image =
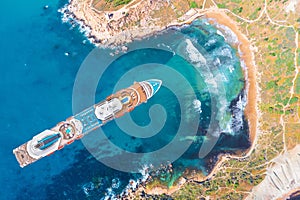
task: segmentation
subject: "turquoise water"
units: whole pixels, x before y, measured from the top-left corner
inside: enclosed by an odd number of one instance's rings
[[[1,128],[0,171],[0,199],[85,199],[89,195],[88,199],[101,199],[107,192],[107,188],[112,187],[113,192],[120,193],[127,184],[129,179],[139,179],[141,175],[122,172],[107,167],[99,162],[86,150],[81,142],[76,142],[51,156],[43,159],[23,169],[19,167],[12,153],[12,149],[32,138],[37,133],[56,124],[72,114],[72,89],[79,68],[85,58],[93,48],[91,44],[83,42],[85,38],[76,28],[71,30],[70,25],[61,23],[61,14],[56,11],[64,5],[67,1],[30,1],[4,2],[0,9],[1,35],[0,46],[1,57],[0,61],[1,79],[0,83],[1,91]],[[187,137],[181,138],[183,142],[193,142],[187,151],[174,164],[175,170],[179,175],[186,167],[197,168],[206,173],[211,169],[218,153],[249,148],[247,126],[242,113],[244,78],[236,53],[212,27],[203,21],[198,21],[192,26],[184,28],[181,32],[182,39],[189,39],[204,57],[213,75],[217,77],[221,75],[218,80],[223,85],[220,90],[221,96],[213,96],[214,90],[210,88],[213,84],[208,82],[208,70],[201,65],[194,67],[187,60],[193,56],[187,53],[187,42],[175,40],[178,35],[178,30],[170,30],[162,35],[151,39],[170,47],[170,51],[163,51],[156,48],[143,49],[131,52],[121,57],[109,66],[101,78],[96,95],[96,101],[100,101],[114,91],[114,87],[123,74],[141,64],[154,63],[168,66],[183,75],[194,90],[189,90],[169,74],[162,73],[153,65],[147,68],[148,73],[144,70],[139,73],[132,74],[125,85],[131,84],[135,80],[141,80],[156,75],[166,83],[177,85],[176,91],[163,85],[159,91],[151,100],[135,109],[130,115],[136,124],[143,126],[150,123],[149,110],[155,103],[164,106],[167,116],[165,125],[155,136],[144,139],[130,136],[116,125],[113,121],[102,128],[111,142],[123,149],[132,152],[145,153],[160,149],[174,139],[181,120],[199,121],[197,134],[191,138]],[[211,153],[203,159],[198,158],[199,149],[207,137],[207,131],[213,116],[211,110],[212,106],[218,109],[218,114],[214,116],[218,121],[219,132],[220,136],[217,144]],[[184,104],[180,103],[176,95],[184,99]],[[49,9],[44,9],[44,5],[49,5]],[[108,149],[101,154],[110,153]],[[182,113],[182,106],[186,112]],[[200,119],[193,119],[197,115]],[[235,117],[231,117],[234,111]],[[228,103],[225,107],[224,101]]]

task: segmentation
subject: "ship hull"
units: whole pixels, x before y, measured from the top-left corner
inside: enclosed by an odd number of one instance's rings
[[[24,167],[46,156],[50,155],[56,151],[61,149],[66,145],[68,145],[81,138],[88,133],[96,129],[110,121],[116,118],[121,117],[126,113],[130,112],[137,106],[146,102],[158,91],[162,83],[160,80],[154,79],[145,81],[137,82],[127,88],[119,91],[109,96],[104,100],[65,120],[65,121],[58,123],[55,127],[46,130],[36,135],[32,139],[20,146],[14,149],[13,152],[16,158],[19,163],[20,167]]]

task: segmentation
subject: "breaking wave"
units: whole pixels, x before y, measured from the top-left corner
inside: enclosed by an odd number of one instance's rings
[[[201,101],[197,99],[196,98],[193,102],[194,108],[196,112],[201,113],[202,112],[201,107]]]
[[[201,66],[199,65],[203,65],[207,64],[205,57],[201,54],[193,44],[191,40],[189,39],[187,39],[185,40],[186,44],[186,49],[188,57],[188,61],[189,59],[192,63],[197,64],[197,67]]]
[[[222,36],[225,40],[226,42],[234,45],[239,44],[239,41],[237,36],[229,27],[216,23],[216,26],[218,30],[219,28],[218,34]]]
[[[68,1],[70,2],[61,8],[57,10],[59,11],[57,12],[61,13],[61,18],[63,23],[68,23],[71,25],[71,29],[75,28],[77,27],[80,32],[80,33],[84,34],[91,43],[95,42],[95,38],[91,37],[91,31],[92,31],[91,27],[87,26],[82,20],[77,19],[75,15],[70,11],[70,5],[71,0]]]

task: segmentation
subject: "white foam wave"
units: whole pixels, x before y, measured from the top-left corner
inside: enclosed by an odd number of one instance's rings
[[[90,27],[84,24],[84,22],[77,19],[74,15],[70,10],[71,10],[69,6],[70,6],[70,0],[69,1],[69,3],[64,5],[62,8],[58,9],[58,12],[62,14],[61,19],[63,23],[69,23],[71,26],[71,28],[78,27],[79,31],[86,36],[91,43],[93,42],[93,39],[89,37],[92,31]]]
[[[232,65],[229,65],[228,68],[231,74],[235,69]]]
[[[247,102],[246,95],[242,96],[244,97],[240,96],[239,95],[239,99],[236,104],[236,106],[235,104],[232,109],[233,115],[233,117],[232,121],[231,126],[234,132],[238,132],[239,130],[243,128],[243,117],[244,109],[246,105]]]
[[[164,43],[162,43],[157,45],[158,47],[162,47],[161,46],[166,48],[173,53],[174,56],[176,53],[171,46]]]
[[[138,188],[140,184],[145,183],[148,179],[150,175],[149,173],[151,168],[152,170],[153,166],[150,164],[149,166],[145,165],[139,170],[140,173],[142,177],[136,180],[132,179],[130,179],[128,184],[124,189],[120,195],[120,196],[124,196],[128,195],[128,191],[133,190],[131,191],[135,191]]]
[[[189,39],[187,39],[185,40],[186,44],[186,50],[188,54],[188,56],[192,63],[197,63],[201,64],[206,65],[207,62],[205,58],[197,49],[193,44],[191,40]]]
[[[197,99],[196,98],[193,102],[194,108],[196,112],[201,113],[202,113],[201,105],[201,101]]]
[[[219,66],[221,65],[221,62],[219,58],[217,56],[213,61],[213,65],[218,67]]]
[[[216,25],[217,29],[222,30],[216,33],[220,35],[225,39],[226,43],[227,42],[231,44],[238,44],[239,42],[237,35],[228,27],[223,25],[217,24]]]
[[[218,73],[216,76],[217,81],[218,80],[222,80],[224,82],[228,82],[228,80],[226,76],[222,73]]]
[[[217,94],[218,92],[217,87],[218,89],[218,84],[214,78],[215,77],[213,77],[205,79],[205,83],[210,87],[209,90],[210,93]]]
[[[121,183],[120,179],[119,178],[115,178],[113,179],[112,180],[112,186],[111,187],[115,189],[119,188]]]
[[[227,57],[231,59],[233,58],[233,56],[230,49],[227,47],[223,47],[219,48],[215,50],[215,54],[218,56],[222,56]]]
[[[67,23],[70,19],[70,14],[68,14],[69,12],[68,5],[69,7],[70,0],[69,3],[64,5],[63,7],[57,10],[58,12],[62,14],[62,21],[63,23]]]
[[[203,45],[208,47],[216,43],[218,41],[214,38],[210,39]]]
[[[101,199],[105,200],[117,200],[116,194],[115,193],[112,188],[108,188],[107,187],[106,192],[107,195]]]
[[[221,31],[219,30],[218,29],[216,33],[221,36],[225,39],[225,37]]]
[[[95,187],[93,183],[91,182],[89,182],[85,184],[82,186],[83,191],[86,195],[87,196],[91,195],[88,193],[96,188]]]

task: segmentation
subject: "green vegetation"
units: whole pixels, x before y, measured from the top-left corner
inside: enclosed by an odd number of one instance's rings
[[[238,7],[240,8],[234,8],[233,11],[235,14],[238,14],[242,12],[243,11],[243,7]]]
[[[295,82],[295,93],[298,95],[300,95],[300,76],[299,74]]]
[[[226,8],[226,4],[224,3],[219,3],[217,4],[218,8]]]
[[[250,42],[258,50],[253,52],[257,69],[259,75],[258,84],[261,89],[260,92],[261,102],[257,105],[261,114],[259,117],[260,129],[263,135],[257,139],[257,145],[251,155],[244,159],[231,159],[224,162],[217,171],[214,177],[204,182],[198,181],[187,183],[171,197],[175,199],[202,199],[208,196],[211,199],[243,199],[253,187],[260,183],[264,179],[266,169],[270,164],[270,160],[277,156],[283,149],[285,144],[288,149],[300,142],[300,135],[294,134],[300,128],[298,117],[300,110],[300,72],[295,82],[294,93],[291,99],[291,93],[290,93],[295,75],[295,56],[297,57],[298,67],[300,64],[300,50],[298,49],[295,55],[295,30],[300,32],[300,28],[296,22],[300,22],[299,16],[292,13],[286,13],[282,2],[287,0],[268,0],[268,4],[266,10],[271,20],[276,20],[283,25],[294,25],[294,27],[278,26],[270,21],[264,14],[259,20],[258,17],[264,9],[264,1],[253,0],[249,1],[243,0],[214,0],[214,3],[206,0],[205,9],[216,4],[221,9],[226,8],[241,18],[236,17],[230,12],[225,13],[237,23],[239,30],[246,35]],[[177,185],[179,176],[167,173],[153,179],[155,180],[146,187],[152,189],[158,185],[165,189],[169,188],[173,185]],[[176,1],[172,2],[176,8],[176,13],[174,16],[180,17],[191,8],[197,8],[203,6],[203,1],[194,0],[184,1]],[[132,0],[98,0],[106,2],[106,6],[113,11],[112,7],[127,4]],[[168,20],[166,16],[171,16],[171,10],[156,10],[153,19]],[[256,19],[258,20],[250,23],[243,19]],[[285,128],[281,126],[280,119],[284,120]],[[132,25],[140,25],[139,19],[133,23],[137,23]],[[245,151],[240,153],[245,156]],[[285,137],[283,136],[285,130]]]
[[[293,104],[298,102],[298,97],[292,97],[290,101],[290,104]]]
[[[297,60],[297,65],[300,66],[300,49],[298,49],[297,52],[298,55]],[[299,33],[300,33],[300,32],[299,31]]]
[[[237,160],[230,160],[231,166],[235,166],[231,169],[231,168],[224,169],[219,171],[213,179],[205,181],[201,184],[193,183],[189,183],[184,186],[181,190],[177,191],[174,195],[175,199],[201,199],[201,197],[209,196],[213,199],[235,199],[234,196],[238,199],[244,196],[243,192],[237,192],[242,191],[249,186],[254,186],[260,183],[263,179],[265,175],[256,174],[258,172],[262,172],[260,168],[255,169],[259,162],[252,162],[253,167],[249,168],[249,170],[234,170],[240,168],[241,162]],[[261,155],[259,160],[265,160],[265,156]],[[231,193],[233,188],[236,192],[235,194]],[[224,192],[228,189],[228,192]]]
[[[191,1],[193,2],[190,2],[190,8],[198,8],[198,6],[196,2],[195,1]]]
[[[268,89],[268,90],[276,87],[277,85],[277,80],[273,81],[270,81],[266,83],[266,89]]]
[[[256,9],[249,17],[252,21],[253,20],[257,18],[258,16],[258,12],[262,9],[260,7]]]
[[[120,5],[124,5],[129,3],[131,0],[105,0],[106,2],[111,3],[116,7]]]
[[[187,190],[184,188],[174,196],[179,197],[183,193],[188,197],[200,191],[202,192],[199,198],[209,196],[213,199],[242,199],[252,187],[258,184],[263,180],[265,171],[269,161],[280,153],[286,144],[288,149],[292,146],[289,143],[293,144],[300,140],[291,139],[291,136],[295,137],[295,130],[299,130],[299,126],[290,131],[291,135],[286,135],[285,145],[282,139],[284,129],[280,124],[280,117],[283,116],[286,123],[292,122],[289,120],[297,120],[300,109],[300,73],[296,79],[294,88],[295,94],[291,97],[291,90],[295,76],[295,56],[297,57],[298,67],[300,64],[300,51],[298,48],[296,56],[295,53],[295,33],[293,28],[274,25],[267,19],[263,17],[256,22],[251,23],[240,21],[240,27],[243,31],[254,43],[258,50],[255,54],[258,72],[263,74],[260,84],[262,101],[258,106],[260,111],[262,112],[261,125],[264,135],[258,139],[259,148],[256,148],[249,158],[243,161],[232,160],[226,161],[224,165],[212,179],[199,185],[199,189],[195,191]],[[257,19],[264,7],[263,1],[217,0],[216,3],[219,8],[226,8],[230,10],[234,13],[246,19]],[[283,21],[288,21],[287,25],[292,24],[300,20],[299,16],[285,13],[282,1],[267,0],[270,5],[266,8],[271,19],[275,19],[279,18]],[[235,21],[239,19],[230,14]],[[300,31],[299,26],[294,29]],[[290,127],[295,124],[291,123]],[[214,190],[218,187],[218,191]]]

